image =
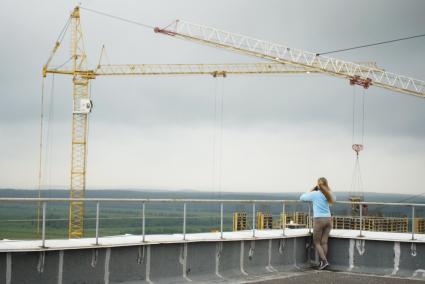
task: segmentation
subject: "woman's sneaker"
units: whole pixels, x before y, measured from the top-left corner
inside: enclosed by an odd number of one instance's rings
[[[327,266],[328,268],[329,264],[327,260],[324,260],[320,261],[320,264],[318,268],[320,270],[324,270]]]

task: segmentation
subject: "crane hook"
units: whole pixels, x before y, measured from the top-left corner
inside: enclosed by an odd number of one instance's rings
[[[352,147],[352,148],[356,153],[358,157],[359,153],[359,152],[363,150],[364,148],[363,144],[353,144]]]

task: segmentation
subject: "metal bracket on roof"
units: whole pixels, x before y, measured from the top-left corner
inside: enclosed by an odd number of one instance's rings
[[[136,260],[138,264],[140,264],[144,262],[145,254],[145,246],[139,246],[138,251],[138,255]]]
[[[39,253],[39,258],[37,268],[37,270],[39,274],[43,273],[44,269],[45,259],[45,251],[43,251]]]
[[[217,245],[216,256],[219,260],[220,259],[223,248],[223,244],[222,242],[218,242]]]
[[[410,252],[411,256],[415,257],[417,255],[416,244],[417,243],[412,243],[411,245]]]
[[[255,249],[255,241],[253,240],[252,239],[251,244],[248,254],[249,259],[251,260],[253,257]]]
[[[359,255],[363,255],[365,251],[365,240],[356,240],[356,247],[359,254]]]
[[[286,239],[280,239],[279,242],[279,247],[278,251],[279,249],[279,254],[281,254],[282,256],[285,245]]]
[[[94,268],[96,267],[98,258],[98,249],[94,249],[92,252],[92,254],[91,267]]]

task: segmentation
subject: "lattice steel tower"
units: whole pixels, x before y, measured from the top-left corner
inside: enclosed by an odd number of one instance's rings
[[[80,11],[77,6],[71,14],[71,40],[73,67],[73,103],[72,126],[71,184],[70,198],[84,198],[86,185],[86,167],[88,118],[92,105],[89,97],[88,90],[89,81],[91,77],[87,71],[87,61],[83,39],[83,34],[80,23]],[[69,207],[69,238],[77,238],[83,236],[84,222],[84,203],[81,201],[71,201]]]

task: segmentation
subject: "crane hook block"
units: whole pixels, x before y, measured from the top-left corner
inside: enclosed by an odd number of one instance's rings
[[[366,79],[359,77],[361,76],[356,75],[350,78],[350,85],[357,85],[362,86],[366,89],[369,88],[370,85],[372,85],[372,79],[370,78],[366,78]]]
[[[354,144],[353,143],[352,148],[357,154],[358,155],[360,151],[362,151],[364,148],[365,147],[361,144]]]

